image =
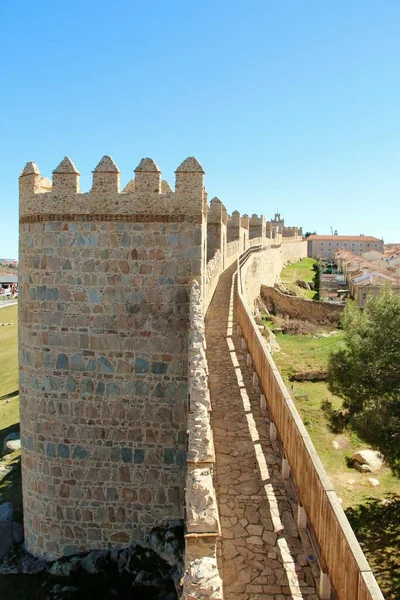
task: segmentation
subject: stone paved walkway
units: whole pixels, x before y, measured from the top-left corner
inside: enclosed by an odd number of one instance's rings
[[[211,418],[216,452],[215,484],[221,520],[222,535],[218,560],[224,587],[224,600],[281,600],[294,599],[317,600],[315,581],[316,568],[308,565],[306,557],[312,550],[306,537],[302,534],[303,544],[299,537],[293,512],[296,508],[295,500],[286,489],[280,472],[281,458],[277,444],[269,440],[266,425],[259,408],[259,393],[254,391],[252,384],[252,373],[246,365],[246,356],[240,349],[240,341],[236,334],[236,325],[233,321],[233,298],[232,278],[235,270],[235,264],[221,277],[207,315],[206,324],[207,356],[209,369],[212,410]]]

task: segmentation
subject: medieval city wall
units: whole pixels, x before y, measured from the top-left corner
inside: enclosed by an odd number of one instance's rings
[[[79,173],[67,157],[53,172],[52,182],[41,176],[35,163],[28,163],[20,177],[20,281],[19,332],[22,464],[26,548],[33,554],[51,558],[96,548],[117,547],[136,541],[146,541],[152,528],[169,519],[184,518],[185,489],[191,491],[186,498],[187,560],[204,557],[214,565],[218,527],[204,533],[190,522],[188,505],[201,489],[210,489],[213,457],[208,463],[192,457],[213,451],[207,409],[193,402],[194,396],[205,397],[200,387],[207,386],[203,326],[198,312],[205,314],[222,272],[249,246],[265,247],[256,277],[248,280],[249,293],[258,296],[261,284],[277,277],[285,261],[301,259],[300,242],[277,245],[279,234],[274,239],[266,238],[264,217],[228,214],[220,199],[214,198],[208,207],[203,181],[204,172],[195,158],[186,159],[177,170],[174,192],[151,159],[143,159],[135,170],[135,177],[120,191],[120,172],[110,157],[104,157],[93,171],[93,185],[88,193],[79,192]],[[196,519],[196,503],[191,502],[192,517]],[[189,307],[189,291],[192,290],[192,314]]]
[[[273,287],[277,280],[284,266],[289,262],[295,262],[299,261],[306,256],[307,249],[306,242],[300,241],[286,241],[278,246],[273,246],[267,247],[262,253],[252,254],[242,268],[242,277],[243,293],[249,306],[253,306],[256,299],[260,293],[260,289],[262,284]]]
[[[119,170],[107,156],[94,171],[91,192],[79,194],[79,174],[68,158],[54,171],[52,185],[41,177],[35,164],[29,163],[20,177],[20,324],[19,329],[22,466],[26,547],[30,552],[50,558],[98,547],[117,546],[136,540],[145,540],[153,526],[170,518],[183,518],[187,435],[187,355],[189,309],[188,292],[193,278],[201,282],[204,269],[205,211],[202,170],[196,159],[188,159],[177,169],[175,192],[162,193],[161,173],[153,161],[144,158],[126,192],[119,193]]]
[[[295,319],[306,320],[321,325],[328,325],[336,328],[342,316],[344,306],[320,301],[312,301],[294,296],[286,295],[273,287],[261,285],[261,296],[268,310],[274,314],[285,316]]]

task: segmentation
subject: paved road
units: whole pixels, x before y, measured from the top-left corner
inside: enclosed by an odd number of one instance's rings
[[[16,300],[11,300],[9,301],[0,301],[0,309],[4,308],[18,304],[18,301]]]

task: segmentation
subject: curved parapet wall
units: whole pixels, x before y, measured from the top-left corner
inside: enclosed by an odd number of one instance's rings
[[[242,271],[242,276],[243,294],[249,306],[253,307],[255,300],[260,296],[260,290],[262,285],[273,286],[277,281],[284,266],[289,262],[296,262],[306,257],[307,253],[307,243],[301,240],[288,242],[278,245],[270,246],[265,247],[260,238],[255,238],[252,242],[251,246],[262,246],[264,251],[249,255],[249,259],[243,264]]]
[[[104,157],[93,173],[93,186],[89,193],[79,193],[79,173],[70,159],[64,159],[53,174],[53,183],[41,176],[35,164],[29,162],[20,176],[20,284],[19,331],[22,467],[26,545],[31,554],[52,558],[93,548],[116,546],[146,539],[151,528],[168,518],[183,518],[186,465],[187,345],[189,312],[188,295],[192,279],[202,280],[204,268],[205,205],[202,167],[191,157],[177,169],[175,192],[161,183],[161,173],[152,159],[142,159],[127,192],[119,192],[119,170],[110,157]]]
[[[270,353],[267,349],[251,312],[253,300],[252,288],[253,266],[266,261],[267,253],[260,248],[246,251],[239,259],[237,274],[238,281],[236,302],[237,322],[261,390],[260,407],[269,412],[270,434],[279,440],[283,453],[283,477],[292,476],[297,496],[299,516],[302,522],[302,528],[310,531],[318,547],[317,558],[321,570],[319,590],[321,598],[327,599],[333,597],[339,600],[384,600],[383,596],[359,544],[348,521],[316,451]]]

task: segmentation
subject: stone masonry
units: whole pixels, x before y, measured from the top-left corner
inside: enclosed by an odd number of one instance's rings
[[[188,291],[191,280],[201,280],[205,262],[204,248],[206,211],[202,168],[194,158],[188,158],[177,168],[175,192],[161,182],[161,173],[152,159],[143,159],[135,171],[135,180],[120,194],[118,169],[110,157],[104,157],[93,172],[93,186],[89,193],[79,193],[79,173],[68,157],[54,170],[52,184],[41,176],[35,164],[29,162],[20,176],[20,322],[19,331],[22,462],[26,547],[33,554],[52,558],[94,548],[119,545],[146,538],[151,528],[168,518],[183,518],[186,466]]]
[[[112,159],[105,155],[93,171],[92,189],[84,194],[79,189],[79,172],[68,157],[53,172],[52,181],[41,176],[35,163],[28,163],[20,175],[20,295],[19,334],[22,464],[26,543],[30,553],[50,559],[90,549],[121,546],[136,541],[146,542],[151,529],[166,520],[184,517],[188,435],[188,387],[189,293],[194,281],[198,281],[200,298],[206,311],[221,273],[250,245],[266,241],[264,216],[241,217],[237,211],[229,218],[222,202],[215,197],[208,208],[202,168],[195,158],[187,158],[176,170],[175,192],[162,177],[154,161],[145,157],[135,170],[135,177],[120,191],[120,172]],[[214,257],[207,266],[207,254]]]
[[[151,530],[171,519],[185,519],[185,545],[183,593],[184,600],[282,600],[298,598],[317,599],[331,597],[331,580],[341,600],[349,597],[342,590],[364,590],[363,598],[383,598],[359,547],[347,525],[320,470],[312,471],[327,496],[320,496],[335,519],[319,521],[299,478],[288,487],[291,466],[297,467],[290,444],[281,448],[277,435],[286,440],[282,423],[266,432],[265,411],[269,401],[278,415],[273,387],[260,393],[258,375],[249,369],[252,359],[235,333],[235,308],[261,372],[269,357],[262,364],[245,316],[264,284],[274,285],[283,265],[306,255],[306,246],[296,229],[293,236],[272,235],[263,216],[228,215],[222,202],[215,197],[208,208],[202,168],[195,158],[187,158],[176,170],[175,191],[163,180],[155,162],[146,157],[135,170],[135,177],[120,191],[120,172],[111,158],[104,156],[93,172],[93,186],[87,194],[79,191],[79,173],[68,157],[53,172],[52,182],[41,176],[35,163],[28,163],[20,176],[20,272],[19,330],[22,474],[26,549],[34,555],[50,559],[98,548],[118,548],[136,542],[148,543]],[[342,579],[326,541],[326,527],[339,534],[353,570]],[[311,548],[304,529],[309,520],[327,565],[307,565]],[[241,255],[240,277],[235,288],[236,259]],[[290,401],[283,395],[279,410]],[[279,386],[279,373],[273,379]]]

